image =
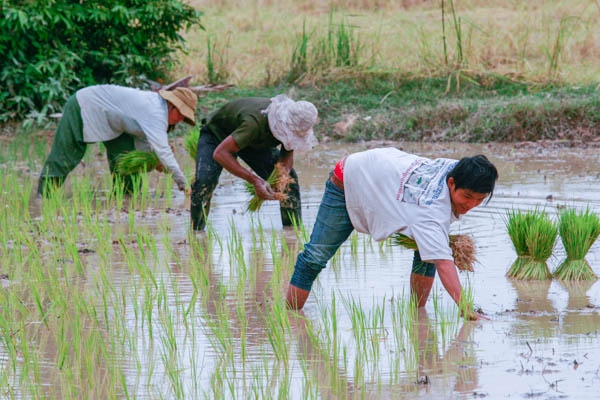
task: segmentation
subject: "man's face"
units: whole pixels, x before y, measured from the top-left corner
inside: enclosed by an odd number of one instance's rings
[[[184,117],[180,112],[178,108],[172,105],[171,105],[169,109],[168,116],[168,124],[171,125],[175,125],[184,120]]]
[[[473,208],[479,205],[487,198],[488,194],[475,192],[471,190],[461,188],[457,189],[453,178],[451,176],[448,180],[448,184],[451,200],[453,211],[457,214],[465,214]]]

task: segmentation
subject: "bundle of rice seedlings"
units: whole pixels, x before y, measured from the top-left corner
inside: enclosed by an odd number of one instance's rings
[[[200,136],[200,131],[197,127],[190,130],[188,134],[184,137],[183,146],[193,160],[197,160],[196,159],[198,140]]]
[[[160,164],[160,161],[155,153],[135,150],[119,155],[116,159],[116,172],[121,175],[125,176],[153,170]]]
[[[295,181],[286,171],[285,167],[281,164],[277,163],[269,177],[267,178],[267,182],[274,191],[276,199],[280,201],[284,201],[288,199],[288,195],[286,192],[288,185],[294,183]],[[264,201],[263,199],[259,198],[255,191],[254,186],[249,183],[246,183],[246,190],[251,196],[247,204],[247,210],[253,212],[257,211],[262,205]]]
[[[474,242],[470,236],[466,234],[453,234],[449,236],[449,242],[452,252],[455,264],[459,270],[474,272],[474,265],[477,260],[476,257],[476,250]],[[399,245],[412,250],[418,250],[415,240],[403,234],[398,233],[392,236],[393,244]]]
[[[600,218],[588,209],[584,211],[579,212],[574,209],[565,209],[560,213],[559,222],[559,229],[561,240],[564,246],[566,254],[566,258],[553,273],[554,277],[561,280],[595,280],[597,277],[588,263],[585,259],[585,256],[600,234]]]
[[[507,277],[515,277],[519,275],[522,267],[527,262],[530,257],[529,250],[527,246],[527,233],[532,221],[536,218],[540,211],[536,210],[523,211],[513,210],[508,211],[505,221],[508,233],[516,252],[517,256],[506,274]]]
[[[558,234],[558,227],[556,223],[550,219],[548,215],[544,212],[536,213],[527,230],[526,239],[526,243],[530,256],[513,278],[524,280],[538,280],[551,279],[552,275],[549,270],[547,263],[548,258],[551,256]]]

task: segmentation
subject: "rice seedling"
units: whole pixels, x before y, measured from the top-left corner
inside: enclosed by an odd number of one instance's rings
[[[183,140],[183,147],[194,161],[196,160],[197,150],[198,141],[200,136],[200,129],[196,127],[190,130]]]
[[[159,165],[160,161],[156,153],[136,150],[135,150],[119,155],[116,160],[116,172],[123,176],[133,175],[138,173],[152,171]]]
[[[290,184],[294,183],[294,179],[290,177],[286,170],[284,165],[277,163],[269,177],[267,178],[267,182],[274,191],[276,199],[280,201],[284,201],[288,199],[287,189]],[[247,210],[253,212],[257,211],[262,205],[264,201],[263,199],[259,198],[255,191],[254,186],[249,183],[246,183],[246,190],[251,196],[247,204]]]
[[[449,236],[449,243],[453,256],[455,264],[460,271],[465,271],[474,272],[474,265],[477,261],[476,254],[476,248],[473,240],[468,234],[453,234]],[[403,234],[398,233],[392,236],[392,243],[395,245],[399,245],[412,250],[418,250],[415,240]]]
[[[600,218],[588,208],[584,211],[578,211],[572,208],[562,210],[559,216],[559,229],[560,237],[565,249],[566,254],[566,258],[557,268],[552,275],[559,280],[593,280],[598,278],[585,258],[589,250],[600,234]]]
[[[547,263],[548,258],[551,256],[558,234],[558,227],[556,223],[550,219],[548,215],[544,212],[538,212],[535,216],[528,227],[526,237],[526,245],[529,250],[530,256],[515,275],[514,279],[531,280],[536,280],[551,279],[552,275],[549,270]]]
[[[527,246],[527,233],[532,221],[537,217],[538,210],[521,211],[512,209],[508,211],[505,221],[508,233],[517,255],[517,257],[505,275],[508,277],[516,277],[520,274],[522,267],[526,263],[530,256],[530,252]]]

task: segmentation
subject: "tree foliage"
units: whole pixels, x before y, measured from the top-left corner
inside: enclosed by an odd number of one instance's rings
[[[142,78],[158,79],[165,76],[174,63],[174,52],[184,49],[184,40],[179,32],[199,24],[202,13],[179,0],[97,0],[93,1],[59,0],[1,0],[0,19],[0,70],[0,121],[18,120],[28,118],[39,120],[51,113],[59,111],[67,98],[78,88],[98,83],[135,84]]]

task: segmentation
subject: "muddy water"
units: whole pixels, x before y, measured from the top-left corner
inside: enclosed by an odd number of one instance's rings
[[[404,150],[417,152],[426,156],[455,158],[476,153],[487,154],[499,168],[500,177],[494,197],[487,206],[474,210],[452,228],[457,232],[469,233],[477,240],[479,264],[470,278],[476,303],[491,319],[469,328],[471,333],[461,345],[470,347],[473,359],[469,365],[461,365],[457,359],[455,369],[436,374],[435,370],[427,371],[431,381],[414,392],[415,398],[426,395],[430,398],[469,398],[473,395],[492,398],[597,398],[600,392],[600,283],[564,285],[555,281],[540,283],[514,282],[503,276],[516,257],[502,219],[508,209],[541,207],[552,212],[560,206],[590,207],[600,211],[600,158],[595,149],[551,149],[539,147],[525,147],[517,149],[512,146],[418,145],[402,144]],[[382,299],[407,292],[411,252],[393,249],[382,255],[376,247],[360,247],[359,266],[330,268],[321,273],[317,287],[305,309],[307,318],[318,321],[316,301],[329,304],[332,294],[351,294],[365,304],[380,304]],[[367,145],[342,148],[331,146],[314,155],[298,157],[297,164],[302,179],[304,220],[307,226],[311,226],[322,194],[324,181],[334,161],[346,153],[364,149]],[[221,188],[211,220],[224,227],[230,214],[239,207],[240,186],[233,182],[232,186]],[[278,226],[277,206],[264,208],[261,216],[264,225]],[[595,244],[588,254],[587,259],[596,272],[600,274],[600,244]],[[558,242],[555,254],[548,262],[552,271],[565,255]],[[338,314],[341,330],[350,329],[350,323]],[[465,382],[461,378],[461,368],[473,375]],[[446,296],[441,286],[436,285],[440,296]]]
[[[444,334],[442,317],[437,313],[433,298],[450,311],[454,307],[438,281],[415,332],[417,342],[440,341],[435,353],[418,359],[417,371],[406,372],[393,366],[400,349],[391,345],[390,336],[380,337],[381,359],[366,367],[367,379],[356,377],[361,368],[351,362],[340,372],[342,389],[333,393],[326,378],[332,360],[306,342],[305,322],[292,320],[292,337],[287,338],[288,359],[285,367],[269,343],[263,310],[269,299],[265,294],[273,273],[270,250],[253,248],[252,232],[258,218],[266,234],[284,235],[290,252],[283,255],[293,261],[300,245],[293,231],[282,231],[277,204],[266,203],[255,217],[243,212],[247,197],[240,180],[224,173],[214,197],[209,220],[223,244],[208,241],[206,234],[197,234],[194,239],[207,242],[216,249],[205,265],[190,265],[187,199],[177,192],[168,211],[157,216],[148,213],[136,216],[138,225],[157,226],[157,238],[166,232],[178,261],[159,244],[159,251],[164,251],[165,262],[152,268],[166,283],[169,300],[174,306],[202,301],[193,297],[194,283],[190,276],[198,269],[204,270],[217,302],[194,308],[191,327],[175,325],[174,333],[177,344],[184,398],[214,397],[215,371],[221,365],[223,354],[208,325],[218,320],[214,304],[224,304],[229,313],[227,328],[238,342],[243,334],[235,316],[242,308],[249,322],[244,335],[246,358],[255,367],[249,368],[239,361],[239,354],[233,355],[235,396],[226,390],[223,398],[264,398],[265,392],[277,398],[281,389],[291,398],[486,398],[597,399],[600,395],[600,283],[514,282],[504,276],[516,256],[503,223],[507,210],[540,207],[551,213],[563,206],[582,208],[588,206],[600,213],[600,157],[597,149],[552,148],[503,145],[426,144],[378,144],[345,146],[322,144],[314,154],[298,154],[295,160],[301,183],[304,224],[310,233],[329,170],[341,156],[370,147],[393,145],[425,156],[457,158],[478,153],[486,154],[497,166],[501,176],[490,204],[473,210],[452,227],[452,232],[469,233],[477,243],[479,263],[474,274],[460,274],[464,284],[472,287],[475,303],[490,319],[485,321],[460,323]],[[412,252],[391,245],[381,246],[359,234],[356,247],[347,242],[333,263],[321,273],[302,314],[314,330],[326,331],[321,315],[336,300],[337,329],[342,343],[348,344],[345,358],[355,360],[360,350],[352,348],[352,321],[341,300],[351,298],[367,311],[407,298]],[[159,366],[149,373],[146,367],[165,357],[141,345],[123,361],[130,393],[137,398],[160,398],[171,382]],[[237,296],[231,295],[240,276],[239,264],[226,247],[236,237],[246,251],[252,284],[246,289],[244,305]],[[131,285],[130,296],[140,293],[123,262],[115,261],[114,285]],[[596,273],[600,275],[600,243],[595,243],[586,258]],[[138,334],[142,344],[149,340],[148,330],[136,320],[131,309],[130,329]],[[565,255],[558,240],[553,257],[547,263],[552,271]],[[287,389],[275,379],[283,367],[291,375]],[[303,385],[306,375],[315,385],[314,395],[305,396]],[[218,300],[219,284],[232,289],[224,299]],[[164,333],[159,325],[153,332],[154,339]],[[391,331],[391,323],[388,313],[383,324]],[[343,365],[342,356],[332,362]]]

